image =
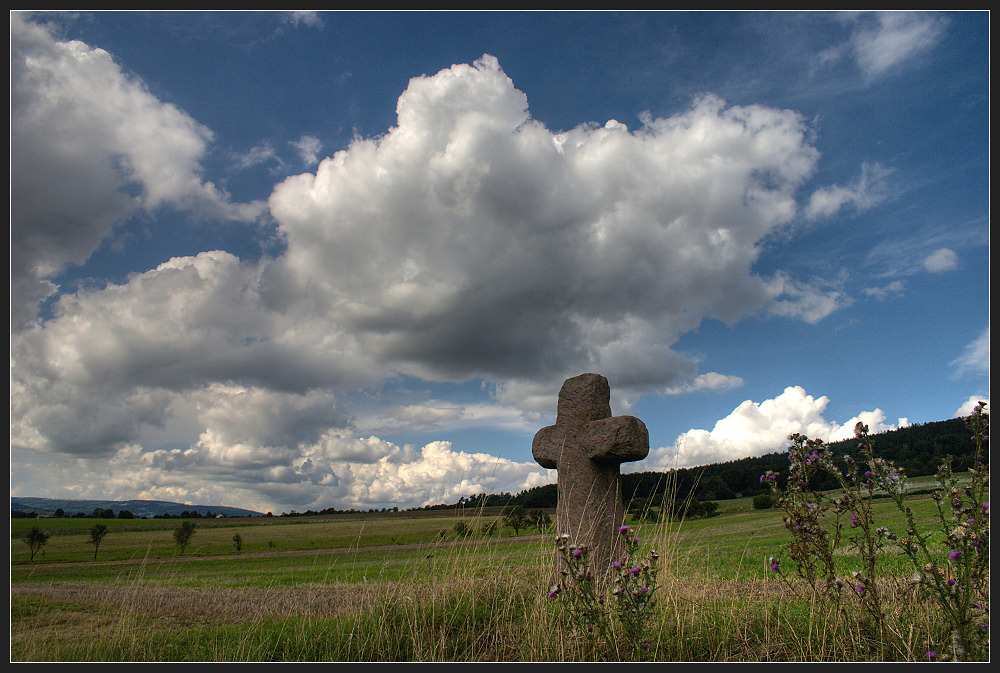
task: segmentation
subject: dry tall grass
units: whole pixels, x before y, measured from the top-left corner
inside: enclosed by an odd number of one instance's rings
[[[107,582],[20,583],[12,586],[11,660],[16,661],[534,661],[628,660],[635,655],[626,643],[614,641],[595,651],[559,617],[558,602],[546,597],[555,548],[547,538],[538,544],[509,546],[499,541],[433,550],[406,575],[381,576],[376,568],[364,581],[217,588],[181,586],[162,579],[148,580],[140,570]],[[928,636],[941,637],[942,623],[932,606],[915,603],[905,581],[890,580],[888,628],[879,633],[850,599],[836,605],[811,598],[774,579],[723,579],[710,575],[703,562],[678,551],[679,524],[660,523],[641,532],[645,542],[660,551],[659,602],[650,631],[654,634],[648,656],[659,661],[844,661],[921,660]]]

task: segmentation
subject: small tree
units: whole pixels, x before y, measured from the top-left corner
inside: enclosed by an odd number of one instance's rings
[[[50,536],[50,534],[39,529],[33,526],[24,536],[25,543],[28,544],[30,551],[30,560],[33,560],[37,552],[43,548]]]
[[[181,555],[183,555],[186,547],[195,532],[196,527],[196,523],[189,520],[185,520],[174,530],[173,535],[175,541],[178,545],[180,547]]]
[[[535,527],[539,533],[545,533],[545,527],[551,523],[551,516],[540,509],[528,510],[528,522]]]
[[[235,533],[232,538],[234,544],[237,552],[241,552],[243,540],[242,537],[239,533]]]
[[[107,526],[103,524],[97,524],[89,529],[90,537],[89,543],[94,545],[94,558],[96,561],[99,546],[107,532]]]
[[[515,529],[515,536],[519,535],[519,530],[528,527],[528,514],[523,506],[518,505],[506,511],[503,521],[505,525]]]

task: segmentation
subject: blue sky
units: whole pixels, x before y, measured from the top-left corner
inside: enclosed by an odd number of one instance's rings
[[[650,428],[650,456],[622,470],[665,470],[779,451],[790,431],[838,440],[860,419],[876,431],[952,418],[989,396],[989,16],[988,12],[328,12],[11,12],[11,495],[158,499],[279,511],[425,505],[482,492],[515,492],[556,480],[531,458],[531,437],[554,420],[556,395],[564,378],[592,370],[609,377],[614,413],[637,415]]]

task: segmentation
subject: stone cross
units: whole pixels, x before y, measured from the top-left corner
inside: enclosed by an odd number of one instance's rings
[[[532,446],[533,457],[542,467],[558,469],[558,495],[556,519],[557,535],[569,534],[571,543],[588,546],[591,567],[597,575],[610,570],[612,561],[619,556],[622,544],[619,528],[624,522],[625,515],[620,484],[620,463],[644,459],[649,451],[648,431],[643,422],[632,416],[612,416],[610,406],[610,387],[605,376],[590,373],[567,379],[559,392],[556,424],[543,428],[536,433]]]

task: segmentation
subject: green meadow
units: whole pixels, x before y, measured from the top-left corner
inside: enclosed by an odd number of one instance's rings
[[[183,555],[172,537],[179,520],[11,519],[11,661],[556,661],[652,659],[666,661],[841,661],[920,660],[934,643],[947,637],[935,608],[907,593],[908,560],[890,549],[880,560],[880,575],[894,588],[890,631],[876,635],[864,614],[849,603],[825,604],[776,579],[767,559],[782,555],[788,541],[780,509],[751,510],[749,499],[721,501],[718,516],[674,522],[630,522],[645,549],[659,552],[658,602],[648,625],[649,647],[641,653],[616,640],[599,648],[561,619],[559,602],[548,597],[554,560],[554,531],[514,533],[509,527],[487,537],[481,529],[499,514],[443,511],[357,514],[337,516],[201,519]],[[22,535],[34,525],[51,535],[32,561]],[[902,519],[888,500],[875,502],[877,521],[900,528]],[[929,528],[934,509],[929,496],[912,496],[910,505]],[[95,558],[88,530],[97,522],[109,526]],[[856,568],[857,558],[846,552],[836,559],[845,574]],[[454,525],[462,520],[474,533],[458,537]],[[243,540],[239,552],[232,538],[237,533]]]

